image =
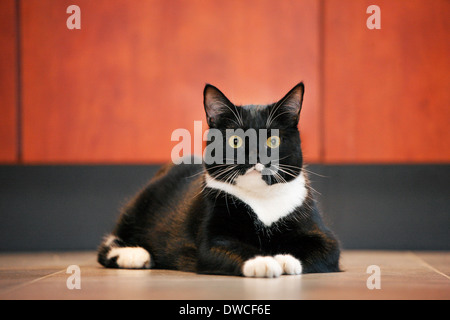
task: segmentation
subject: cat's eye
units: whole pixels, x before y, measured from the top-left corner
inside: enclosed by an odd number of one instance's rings
[[[267,139],[267,143],[268,147],[272,148],[276,148],[279,147],[280,143],[280,138],[277,136],[272,136]]]
[[[234,135],[230,137],[228,141],[229,145],[233,148],[237,148],[241,147],[243,142],[242,138],[236,135]]]

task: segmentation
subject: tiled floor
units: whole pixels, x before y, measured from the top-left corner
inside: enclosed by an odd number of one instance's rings
[[[10,254],[0,254],[0,300],[9,299],[209,299],[370,299],[450,299],[450,252],[372,251],[345,251],[342,256],[342,265],[345,271],[340,273],[314,274],[295,276],[284,276],[274,279],[260,279],[237,277],[200,275],[182,272],[162,270],[128,270],[106,269],[95,263],[95,252]],[[73,275],[66,272],[69,265],[77,265],[80,269],[80,289],[68,289],[66,280]],[[380,289],[367,289],[367,279],[372,276],[368,283],[377,283],[372,281],[376,274],[366,273],[369,265],[377,265],[381,273],[379,279]],[[75,283],[70,278],[69,283]]]

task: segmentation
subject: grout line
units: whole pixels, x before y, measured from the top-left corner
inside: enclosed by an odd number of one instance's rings
[[[46,275],[32,280],[24,283],[22,283],[7,289],[5,291],[1,292],[0,293],[2,295],[8,294],[14,291],[42,280],[60,273],[65,272],[66,269],[63,269]]]
[[[324,100],[325,90],[324,86],[325,82],[325,71],[324,67],[325,55],[325,15],[325,5],[324,0],[320,0],[319,3],[318,15],[319,31],[319,96],[318,100],[319,116],[319,126],[320,130],[319,143],[319,163],[324,164],[326,155],[325,146],[325,136],[326,132],[325,125],[325,111]]]
[[[24,287],[53,276],[61,273],[65,273],[67,267],[63,267],[63,269],[37,278],[23,283],[18,284],[8,288],[4,289],[4,292],[0,287],[0,296],[3,296],[2,298],[5,298],[4,295],[8,294]],[[88,256],[80,261],[73,263],[67,264],[68,267],[71,264],[75,264],[81,267],[82,267],[87,264],[89,265],[92,261],[92,257]],[[12,267],[10,268],[0,268],[0,271],[7,270],[18,270],[18,268],[16,267]],[[34,267],[33,267],[29,269],[20,269],[23,270],[32,270],[36,268]],[[54,269],[58,268],[60,267],[54,267],[56,268]]]
[[[442,272],[434,267],[411,251],[408,252],[417,260],[433,271],[443,276],[449,280],[450,280],[450,276]]]
[[[17,147],[16,153],[17,161],[20,165],[23,161],[23,145],[22,124],[23,120],[22,115],[22,65],[22,51],[21,40],[22,36],[21,31],[21,13],[20,11],[21,7],[20,0],[15,1],[16,6],[15,10],[16,22],[16,59],[17,57],[16,66],[17,70],[16,87],[16,99],[17,97],[16,106],[16,149]]]

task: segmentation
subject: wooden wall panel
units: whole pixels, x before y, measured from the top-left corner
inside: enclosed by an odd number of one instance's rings
[[[14,0],[2,0],[0,3],[0,92],[0,163],[13,163],[17,161],[17,122],[16,114],[17,106],[17,57],[16,38],[17,34],[16,27],[16,9]]]
[[[329,163],[347,163],[446,162],[450,162],[450,92],[449,88],[450,78],[450,2],[443,0],[424,1],[418,0],[396,1],[326,0],[324,8],[324,124],[324,160]],[[381,8],[381,30],[370,30],[366,27],[367,7],[375,3]]]
[[[320,153],[319,100],[319,2],[314,0],[292,1],[248,0],[175,1],[83,0],[75,1],[81,9],[81,30],[67,30],[66,25],[66,8],[73,2],[62,0],[29,0],[22,2],[23,92],[23,152],[26,163],[60,163],[157,162],[170,160],[170,150],[176,143],[170,141],[172,131],[177,128],[185,128],[193,131],[193,120],[202,120],[206,129],[202,101],[203,86],[207,82],[217,85],[235,103],[268,103],[279,99],[299,81],[305,81],[306,89],[301,125],[306,160],[317,163]]]

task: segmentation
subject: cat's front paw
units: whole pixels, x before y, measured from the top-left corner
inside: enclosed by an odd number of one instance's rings
[[[284,272],[280,264],[274,257],[268,256],[257,256],[257,257],[247,260],[244,264],[242,268],[242,272],[244,276],[249,277],[267,277],[271,278],[274,277],[278,277]]]
[[[116,258],[116,263],[119,268],[132,269],[147,269],[151,267],[151,257],[148,251],[140,247],[122,247],[118,248],[112,248],[108,254],[107,258],[110,259]]]
[[[294,257],[288,254],[279,254],[274,257],[277,262],[279,263],[283,270],[283,273],[286,274],[293,275],[297,275],[302,273],[302,266],[300,261]]]

